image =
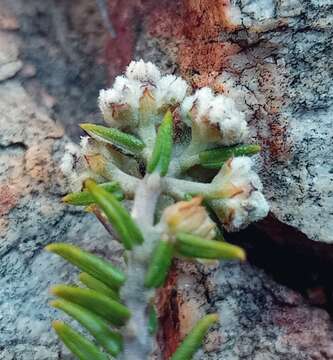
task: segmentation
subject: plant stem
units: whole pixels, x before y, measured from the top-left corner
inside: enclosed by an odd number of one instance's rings
[[[204,195],[210,193],[211,183],[200,183],[187,180],[177,179],[169,177],[162,178],[162,186],[163,192],[167,193],[178,200],[183,200],[186,194],[200,195]]]
[[[148,162],[152,154],[156,139],[156,131],[154,123],[148,123],[143,125],[138,128],[138,134],[139,136],[145,144],[145,148],[142,150],[142,154],[147,163]]]
[[[193,154],[195,155],[191,155],[184,157],[185,158],[180,161],[180,167],[182,172],[184,172],[190,168],[200,163],[200,161],[199,154]]]
[[[126,306],[130,309],[132,316],[125,329],[124,336],[124,352],[121,359],[126,360],[147,360],[153,349],[153,339],[149,333],[149,321],[148,306],[151,300],[154,296],[154,290],[147,289],[144,285],[144,281],[152,251],[160,237],[160,232],[153,225],[156,204],[161,191],[161,179],[158,174],[155,173],[145,176],[145,178],[139,181],[135,194],[134,203],[132,210],[132,216],[140,228],[144,236],[144,243],[140,246],[133,247],[133,250],[127,253],[127,280],[121,290],[121,297],[125,300]]]
[[[140,181],[136,190],[132,212],[132,217],[142,229],[143,233],[145,233],[146,228],[153,226],[154,216],[157,201],[160,195],[161,189],[160,183],[161,181],[160,175],[156,173],[148,174]]]
[[[173,177],[179,175],[194,166],[200,163],[199,153],[206,148],[202,143],[195,141],[192,139],[190,143],[183,153],[182,153],[180,158],[173,158],[169,167],[169,171],[168,174]]]
[[[129,308],[132,314],[131,318],[126,326],[124,333],[124,352],[122,355],[121,359],[126,360],[144,360],[148,359],[153,347],[153,341],[148,330],[148,315],[147,306],[154,292],[144,288],[144,278],[147,265],[146,261],[142,257],[142,253],[140,247],[135,247],[132,252],[128,252],[127,271],[127,280],[121,291],[121,296],[125,301],[126,306]]]
[[[139,184],[140,180],[140,179],[137,178],[126,173],[121,170],[114,164],[110,162],[108,166],[103,175],[109,180],[116,181],[120,184],[121,188],[127,196],[133,196]]]

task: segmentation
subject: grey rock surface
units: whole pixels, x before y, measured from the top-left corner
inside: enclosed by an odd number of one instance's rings
[[[0,31],[0,81],[2,81],[12,77],[21,69],[23,64],[19,58],[19,49],[18,38],[11,34],[10,35]]]
[[[218,312],[220,316],[220,328],[212,331],[208,336],[203,350],[196,355],[195,360],[204,359],[216,360],[220,359],[233,360],[239,359],[272,360],[293,359],[297,360],[314,359],[333,359],[333,325],[329,315],[324,310],[309,306],[304,300],[300,294],[277,284],[263,272],[247,264],[241,265],[225,261],[218,269],[206,268],[201,265],[197,266],[178,263],[178,268],[180,275],[178,281],[178,293],[180,308],[180,316],[186,317],[194,322],[206,312]]]
[[[37,107],[19,83],[12,81],[0,84],[0,210],[1,214],[0,229],[0,356],[0,360],[35,360],[72,359],[59,343],[51,329],[51,320],[61,317],[47,305],[50,298],[48,291],[51,284],[74,281],[77,273],[57,256],[46,253],[43,249],[46,244],[60,241],[78,243],[84,247],[109,258],[114,257],[118,265],[121,251],[117,243],[113,242],[99,223],[91,216],[82,211],[66,207],[59,202],[64,192],[64,180],[59,170],[59,162],[63,154],[65,144],[69,141],[64,135],[63,130],[48,117],[45,112]]]
[[[333,1],[314,1],[298,0],[296,1],[234,1],[234,7],[240,10],[242,26],[249,36],[247,41],[253,50],[245,50],[245,58],[258,56],[262,50],[267,51],[264,57],[254,63],[241,66],[240,86],[249,90],[244,92],[254,97],[256,104],[249,106],[249,117],[257,137],[264,143],[268,156],[264,162],[262,172],[265,184],[266,194],[270,201],[273,213],[281,221],[298,229],[311,239],[333,244],[333,156],[333,131],[332,127],[333,117],[333,65],[331,60],[333,55],[333,20],[332,15]],[[272,142],[267,141],[268,136],[272,136]],[[238,34],[235,39],[240,39]]]

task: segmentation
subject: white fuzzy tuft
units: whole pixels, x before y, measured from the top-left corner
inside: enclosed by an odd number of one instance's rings
[[[214,96],[210,88],[206,87],[197,90],[195,94],[186,98],[183,102],[181,109],[185,121],[193,128],[193,136],[203,142],[208,142],[219,143],[223,145],[231,145],[239,143],[243,141],[247,134],[247,125],[244,114],[237,109],[233,100],[223,95]]]
[[[229,199],[223,201],[222,207],[224,215],[223,223],[225,228],[229,231],[238,231],[243,228],[247,226],[251,223],[259,220],[267,216],[269,210],[269,206],[263,194],[259,191],[253,191],[248,198],[244,198],[240,197],[236,197]]]
[[[101,152],[98,145],[91,137],[85,136],[81,137],[80,148],[77,144],[70,143],[66,145],[66,151],[64,155],[60,166],[61,170],[65,177],[67,181],[67,185],[70,191],[76,192],[77,191],[81,191],[84,180],[88,178],[92,178],[100,182],[101,178],[97,173],[92,171],[89,167],[84,156],[95,155]]]
[[[81,136],[80,139],[80,146],[83,153],[86,153],[88,150],[90,145],[89,144],[90,137],[88,136]]]
[[[65,153],[62,159],[60,166],[60,168],[64,175],[67,176],[71,175],[75,168],[76,164],[76,163],[79,159],[81,155],[81,152],[80,147],[72,143],[70,143],[66,145],[65,149]]]
[[[186,94],[188,87],[186,81],[181,78],[174,75],[166,75],[160,79],[154,92],[154,95],[158,109],[167,105],[180,104],[183,100]]]
[[[132,61],[128,66],[126,71],[126,75],[128,79],[142,82],[146,82],[152,84],[156,84],[159,80],[161,76],[159,69],[153,63],[149,62],[145,62],[141,59],[140,61]]]
[[[231,145],[243,142],[246,137],[248,131],[244,113],[240,112],[237,108],[233,100],[223,95],[219,95],[212,101],[208,116],[211,123],[218,125],[220,131],[222,135],[221,142],[224,145]]]
[[[194,95],[186,97],[183,102],[181,108],[181,113],[185,119],[192,118],[192,121],[199,121],[200,118],[207,115],[211,104],[214,99],[213,91],[208,87],[204,87],[196,91]],[[195,111],[192,116],[191,113],[194,109]]]
[[[212,184],[214,189],[214,197],[219,199],[213,201],[213,205],[222,222],[226,228],[231,231],[236,231],[246,226],[251,222],[259,220],[267,215],[269,208],[267,203],[261,191],[263,187],[258,174],[253,171],[252,166],[252,160],[247,157],[236,157],[226,162],[213,180]]]
[[[98,105],[103,116],[105,120],[109,122],[113,122],[113,112],[112,105],[115,104],[119,104],[121,101],[121,94],[114,89],[108,89],[106,90],[102,89],[99,94],[98,101]]]
[[[133,108],[133,109],[137,110],[139,106],[139,102],[144,90],[144,87],[141,82],[133,79],[129,79],[123,76],[119,76],[115,79],[114,88],[118,93],[121,100],[121,104],[126,104]]]
[[[213,184],[216,184],[217,187],[226,193],[231,189],[230,192],[234,188],[241,188],[244,192],[245,190],[249,191],[253,189],[261,191],[262,189],[262,184],[258,175],[252,168],[253,164],[252,159],[245,156],[233,158],[226,162],[218,173],[213,180]]]
[[[67,180],[68,186],[71,191],[80,191],[82,186],[82,181],[85,180],[81,177],[86,171],[84,163],[82,159],[81,150],[79,146],[72,143],[66,145],[66,151],[62,159],[60,167]]]
[[[141,86],[140,82],[134,80],[130,80],[122,76],[118,76],[115,81],[113,88],[105,90],[101,90],[98,99],[98,104],[105,120],[113,126],[120,127],[126,126],[132,123],[137,116],[136,114],[138,110],[140,99],[142,96],[144,90]]]
[[[140,107],[143,107],[143,111],[149,116],[149,110],[152,114],[156,114],[156,110],[164,110],[168,107],[180,104],[183,100],[186,94],[188,87],[187,83],[182,78],[172,75],[168,75],[161,77],[160,71],[154,64],[141,60],[131,62],[127,68],[125,76],[119,76],[116,78],[112,88],[107,90],[101,90],[99,95],[98,104],[105,120],[113,126],[123,128],[128,126],[133,128],[138,126]],[[143,102],[145,96],[147,96]]]

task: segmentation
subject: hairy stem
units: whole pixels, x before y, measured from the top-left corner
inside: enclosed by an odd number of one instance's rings
[[[211,187],[211,183],[201,183],[185,180],[172,178],[170,177],[165,177],[162,182],[162,186],[163,192],[167,193],[177,199],[177,200],[184,199],[186,194],[197,194],[204,195],[208,193]]]
[[[147,307],[154,296],[154,290],[145,289],[144,280],[152,250],[155,244],[160,239],[160,233],[153,225],[155,209],[156,205],[161,189],[160,185],[161,179],[158,174],[154,173],[146,176],[139,183],[135,193],[134,204],[132,210],[132,216],[140,227],[145,239],[142,246],[137,246],[127,254],[127,280],[121,291],[122,298],[125,299],[126,305],[131,311],[132,316],[125,330],[125,339],[124,353],[122,359],[127,360],[147,360],[153,348],[153,340],[149,332],[149,328],[148,323],[149,319]]]
[[[192,138],[190,143],[182,154],[180,158],[174,158],[171,163],[169,169],[169,176],[175,177],[179,175],[194,166],[200,163],[199,155],[200,151],[205,150],[205,145],[199,142]]]
[[[154,123],[148,123],[138,128],[138,133],[139,137],[143,140],[145,144],[145,148],[142,150],[142,154],[147,162],[150,158],[155,144],[156,138],[156,131]]]
[[[140,179],[137,178],[126,173],[121,170],[115,165],[112,163],[108,163],[107,169],[106,169],[104,174],[103,174],[108,180],[117,181],[120,185],[123,191],[129,196],[134,196],[136,190],[139,184],[140,180]]]
[[[130,309],[132,316],[125,329],[124,334],[124,352],[121,359],[126,360],[145,360],[149,358],[149,355],[153,347],[153,341],[148,331],[148,321],[147,306],[150,300],[153,295],[153,291],[144,288],[144,279],[147,263],[142,254],[140,247],[138,247],[128,253],[127,268],[127,280],[121,291],[121,297],[125,300],[126,306]]]
[[[183,158],[180,162],[180,167],[182,172],[184,172],[190,168],[200,163],[199,154],[193,154],[195,155],[190,155]]]
[[[147,229],[148,228],[153,226],[154,217],[156,205],[158,199],[160,194],[161,188],[160,183],[161,179],[158,173],[151,174],[147,174],[143,180],[139,182],[138,186],[136,190],[132,212],[132,216],[137,223],[141,227],[144,234]]]

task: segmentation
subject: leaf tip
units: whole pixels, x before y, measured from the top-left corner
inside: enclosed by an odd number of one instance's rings
[[[87,131],[91,130],[94,125],[95,124],[85,123],[81,123],[80,125],[79,123],[79,127],[83,130],[87,132]]]
[[[63,321],[58,320],[54,320],[53,322],[52,320],[52,327],[57,331],[61,331],[59,330],[63,329],[64,325],[65,325]]]
[[[61,202],[65,203],[69,203],[70,199],[70,194],[69,194],[65,195],[65,196],[61,198]]]
[[[92,187],[96,185],[97,185],[95,181],[89,178],[88,178],[86,179],[85,179],[83,183],[83,187],[89,191],[91,188]]]
[[[49,288],[49,293],[54,296],[59,296],[61,292],[61,289],[62,285],[58,284],[59,285],[54,285]]]
[[[237,247],[236,251],[235,252],[236,256],[239,260],[243,262],[246,261],[246,254],[245,250],[240,247]]]
[[[49,302],[49,306],[56,308],[57,308],[59,303],[58,300],[52,300]]]
[[[51,243],[44,247],[44,251],[45,250],[49,252],[55,252],[55,251],[57,248],[57,243]]]
[[[209,318],[211,322],[211,323],[215,323],[219,321],[220,320],[219,315],[218,313],[213,313],[206,316],[209,317]]]

